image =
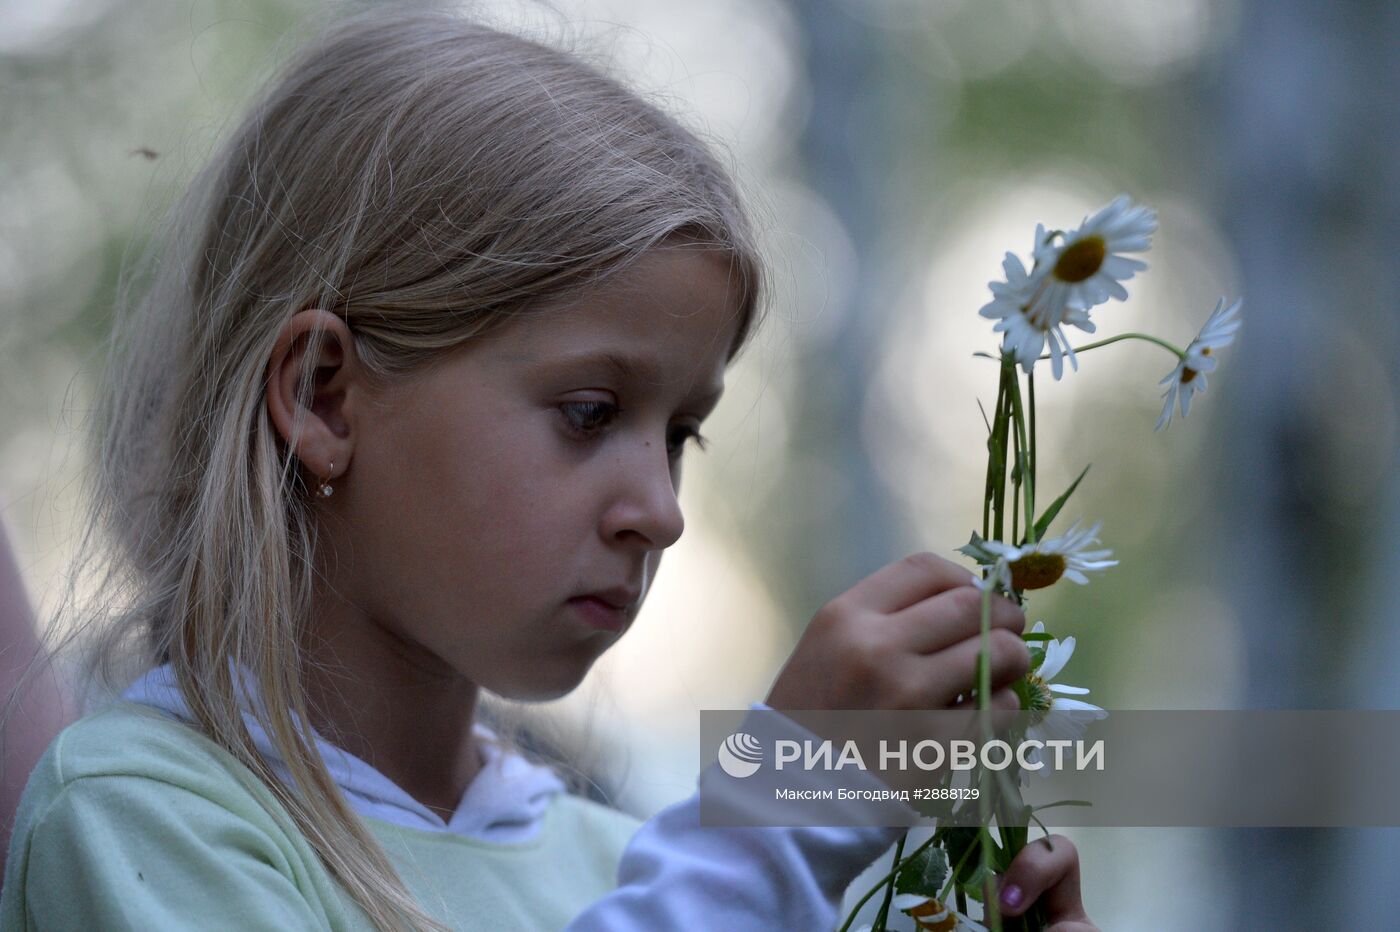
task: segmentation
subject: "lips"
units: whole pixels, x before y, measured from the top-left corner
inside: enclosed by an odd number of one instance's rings
[[[592,627],[613,632],[621,632],[626,628],[631,614],[627,609],[615,607],[591,594],[570,599],[568,604],[582,620]]]
[[[638,601],[641,594],[640,590],[621,586],[579,594],[573,597],[575,599],[592,598],[621,611],[626,611],[632,608]]]

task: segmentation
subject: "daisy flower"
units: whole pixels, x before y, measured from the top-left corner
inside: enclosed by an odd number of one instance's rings
[[[1186,349],[1185,357],[1158,383],[1168,385],[1163,394],[1165,403],[1156,425],[1158,431],[1170,425],[1174,405],[1179,401],[1180,414],[1184,419],[1188,414],[1191,400],[1194,394],[1203,393],[1207,386],[1206,373],[1213,371],[1219,362],[1211,353],[1231,344],[1242,321],[1235,318],[1242,305],[1242,300],[1237,300],[1227,308],[1223,296],[1198,335]]]
[[[999,320],[993,330],[1004,333],[1002,353],[1012,353],[1028,375],[1048,340],[1053,376],[1058,381],[1063,373],[1063,356],[1077,372],[1077,358],[1062,329],[1067,323],[1091,334],[1096,329],[1089,317],[1089,310],[1111,298],[1125,299],[1128,293],[1121,283],[1147,267],[1146,263],[1122,254],[1146,250],[1157,227],[1155,211],[1136,205],[1125,194],[1082,222],[1079,228],[1068,234],[1048,233],[1043,225],[1037,225],[1033,250],[1034,266],[1029,274],[1015,254],[1008,253],[1002,265],[1006,281],[989,283],[994,298],[978,314]]]
[[[1108,713],[1099,706],[1065,696],[1088,695],[1089,689],[1051,682],[1064,668],[1075,651],[1075,638],[1071,636],[1061,640],[1051,638],[1037,643],[1043,646],[1043,654],[1040,660],[1025,678],[1027,711],[1031,713],[1032,724],[1026,729],[1027,738],[1042,741],[1054,739],[1074,739],[1082,735],[1088,724],[1106,717]],[[1037,621],[1029,633],[1038,634],[1045,631],[1044,621]]]
[[[913,918],[917,929],[923,932],[982,932],[988,932],[986,927],[933,898],[911,893],[895,895],[890,904]]]
[[[1000,541],[983,541],[980,549],[994,559],[990,564],[992,571],[986,583],[978,582],[978,588],[985,588],[994,578],[1006,592],[1047,588],[1063,576],[1080,585],[1088,584],[1085,571],[1098,571],[1116,565],[1119,561],[1108,559],[1111,549],[1089,550],[1090,546],[1098,541],[1100,522],[1087,529],[1080,530],[1077,520],[1067,532],[1059,537],[1043,539],[1023,546],[1013,546]]]
[[[1133,204],[1128,196],[1122,195],[1081,223],[1078,229],[1063,235],[1062,242],[1055,245],[1053,234],[1047,235],[1042,225],[1037,227],[1034,257],[1036,272],[1046,275],[1045,284],[1037,299],[1036,310],[1043,305],[1053,313],[1059,307],[1090,309],[1112,298],[1126,300],[1127,292],[1121,283],[1148,267],[1145,262],[1121,254],[1131,252],[1142,252],[1149,248],[1151,236],[1157,229],[1156,212],[1149,208]]]
[[[1085,310],[1063,306],[1049,307],[1037,298],[1044,285],[1044,273],[1028,274],[1019,258],[1008,251],[1003,262],[1005,282],[990,282],[989,286],[994,299],[979,310],[979,315],[998,320],[993,332],[1004,332],[1002,353],[1014,355],[1024,371],[1030,374],[1047,341],[1050,347],[1053,376],[1057,381],[1063,373],[1062,357],[1067,356],[1077,372],[1077,359],[1062,327],[1069,323],[1090,334],[1096,329]]]

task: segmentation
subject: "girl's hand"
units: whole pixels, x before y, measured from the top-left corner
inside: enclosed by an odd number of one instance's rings
[[[935,710],[955,707],[955,701],[976,686],[976,658],[979,652],[982,592],[973,585],[970,570],[929,552],[917,553],[878,570],[826,604],[815,615],[774,684],[766,702],[775,710]],[[1026,625],[1023,612],[1013,601],[999,594],[992,597],[990,613],[991,705],[998,710],[1019,711],[1019,699],[1009,687],[1029,670],[1030,652],[1020,635]]]
[[[1038,901],[1042,903],[1048,925],[1045,932],[1101,932],[1086,916],[1081,900],[1079,856],[1075,847],[1065,836],[1056,834],[1049,836],[1053,851],[1044,837],[1026,845],[1013,860],[1000,882],[1000,908],[1003,916],[1019,916]]]

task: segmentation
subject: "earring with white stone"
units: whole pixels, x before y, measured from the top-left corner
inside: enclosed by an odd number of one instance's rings
[[[328,474],[333,474],[335,462],[331,461],[327,478],[322,481],[316,493],[317,497],[323,499],[331,497],[333,489],[329,481],[330,475]]]

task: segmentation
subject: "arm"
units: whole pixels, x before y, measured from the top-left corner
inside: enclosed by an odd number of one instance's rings
[[[832,819],[854,828],[701,827],[699,797],[691,796],[645,823],[622,854],[616,891],[593,905],[568,927],[568,932],[628,932],[645,929],[723,928],[737,932],[779,929],[831,929],[845,888],[909,827],[921,821],[918,813],[902,803],[883,812],[866,811],[857,819]],[[983,598],[966,569],[933,554],[920,553],[884,567],[827,604],[812,619],[765,702],[751,705],[756,710],[952,709],[957,697],[975,687]],[[1020,635],[1025,615],[1010,599],[992,599],[991,701],[994,708],[1019,709],[1020,701],[1010,686],[1030,668],[1030,653]],[[787,718],[796,739],[820,738]],[[700,775],[702,788],[718,769],[716,764]],[[890,789],[872,776],[870,789]],[[723,791],[723,778],[709,784]]]
[[[770,932],[775,929],[833,929],[845,889],[906,830],[901,827],[714,827],[702,825],[699,793],[664,809],[641,826],[624,851],[618,867],[618,889],[586,909],[567,928],[567,932],[626,932],[662,929],[724,928],[728,932]],[[701,777],[701,787],[709,787],[718,765],[713,765]],[[792,737],[811,738],[811,733],[791,722]],[[754,703],[751,709],[770,711],[769,721],[781,720],[765,704]]]

